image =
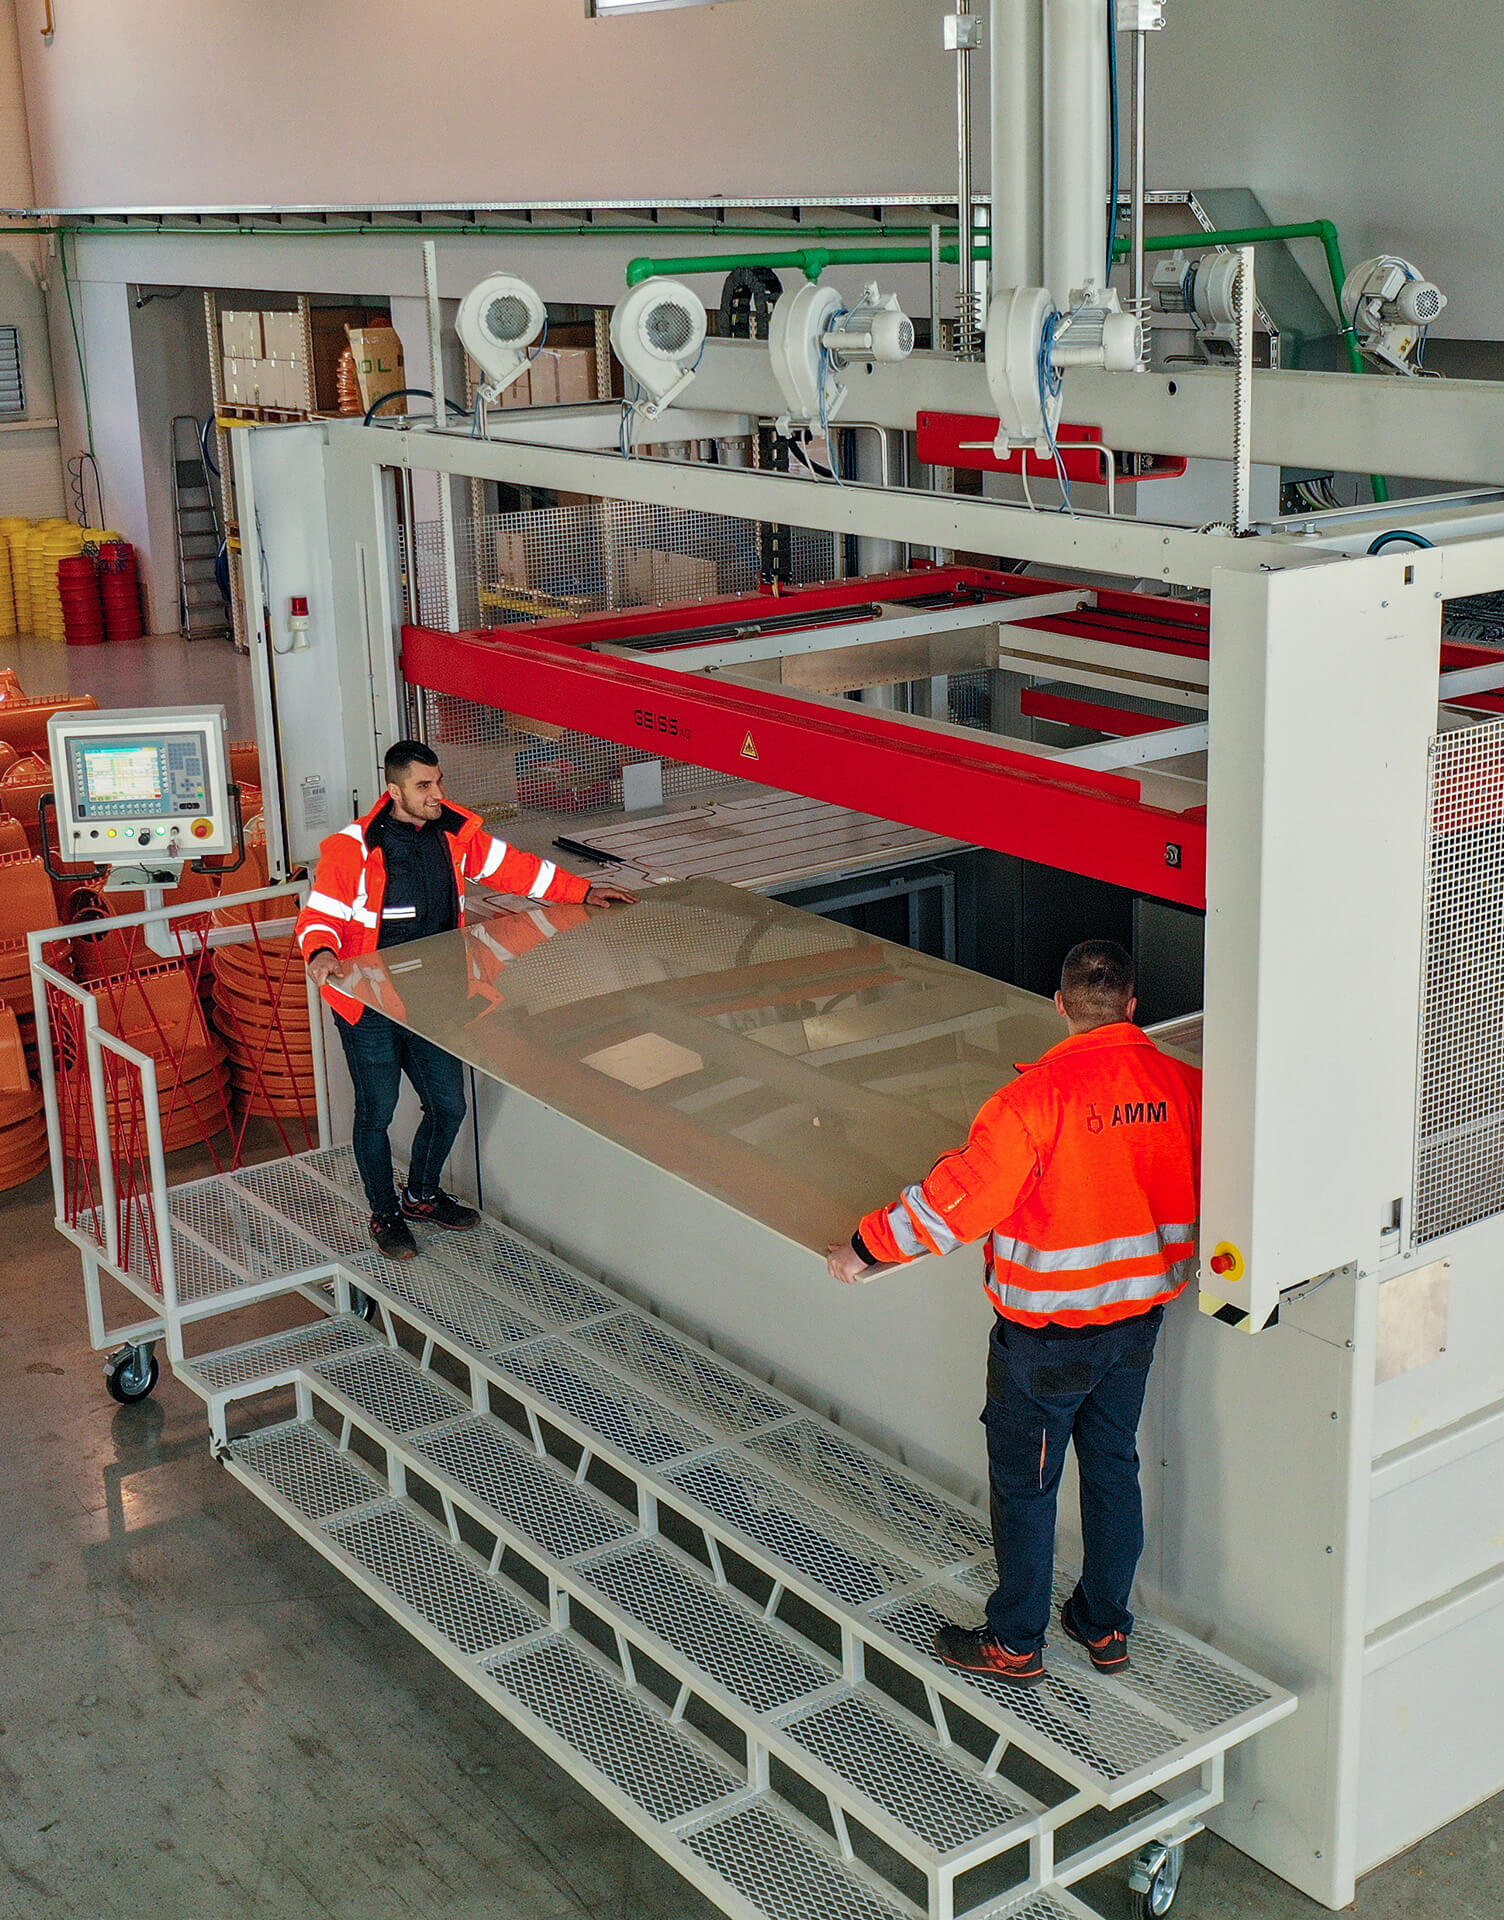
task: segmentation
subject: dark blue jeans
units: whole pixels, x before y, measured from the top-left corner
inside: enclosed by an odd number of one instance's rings
[[[467,1111],[462,1064],[450,1054],[370,1008],[356,1024],[334,1015],[356,1095],[352,1145],[366,1195],[374,1215],[388,1215],[398,1211],[389,1134],[404,1071],[419,1096],[424,1116],[413,1139],[407,1185],[414,1198],[430,1199],[439,1189],[442,1172]]]
[[[1133,1627],[1128,1602],[1145,1539],[1136,1433],[1164,1308],[1099,1329],[1030,1328],[997,1318],[989,1344],[987,1403],[982,1416],[988,1439],[991,1521],[1000,1583],[987,1604],[988,1626],[1013,1651],[1030,1652],[1044,1645],[1050,1620],[1057,1499],[1067,1446],[1075,1443],[1084,1552],[1082,1574],[1069,1603],[1074,1623],[1091,1639]]]

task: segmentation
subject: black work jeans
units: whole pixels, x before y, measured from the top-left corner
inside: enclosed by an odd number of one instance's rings
[[[414,1199],[431,1199],[439,1190],[442,1171],[467,1112],[462,1064],[453,1056],[368,1007],[356,1024],[334,1015],[356,1095],[352,1146],[372,1214],[389,1215],[398,1211],[389,1134],[404,1071],[417,1092],[424,1112],[412,1145],[407,1184]]]
[[[1057,1498],[1068,1443],[1075,1443],[1084,1552],[1082,1574],[1069,1602],[1073,1622],[1091,1640],[1133,1627],[1128,1602],[1145,1539],[1136,1433],[1164,1308],[1098,1329],[1031,1328],[997,1318],[989,1343],[987,1404],[982,1416],[988,1441],[991,1516],[999,1582],[987,1605],[988,1627],[1010,1648],[1023,1654],[1043,1647],[1050,1621]]]

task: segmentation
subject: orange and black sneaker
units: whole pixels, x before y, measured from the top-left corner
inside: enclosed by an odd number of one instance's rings
[[[1130,1666],[1127,1635],[1120,1631],[1114,1631],[1095,1639],[1089,1637],[1074,1621],[1068,1599],[1060,1609],[1060,1623],[1066,1636],[1084,1648],[1097,1671],[1110,1674],[1121,1672]]]
[[[1046,1675],[1040,1650],[1020,1654],[1010,1649],[987,1628],[969,1629],[947,1623],[936,1628],[933,1640],[934,1651],[945,1664],[962,1670],[987,1675],[1013,1685],[1031,1687],[1037,1685]]]
[[[419,1199],[404,1186],[401,1195],[401,1212],[406,1218],[457,1231],[467,1231],[477,1227],[481,1217],[478,1211],[460,1202],[442,1190],[438,1190],[431,1198]]]

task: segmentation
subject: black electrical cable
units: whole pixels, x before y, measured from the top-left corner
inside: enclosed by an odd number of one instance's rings
[[[1408,542],[1421,549],[1431,549],[1435,545],[1427,539],[1413,532],[1404,530],[1390,530],[1377,537],[1366,551],[1370,557],[1383,551],[1387,546],[1396,542]]]
[[[380,410],[399,398],[416,397],[434,400],[431,390],[404,387],[390,391],[373,402],[364,415],[363,424],[369,425]],[[468,422],[471,417],[470,410],[446,396],[446,405],[454,413]]]
[[[1117,0],[1107,0],[1107,13],[1111,170],[1111,194],[1109,206],[1109,228],[1104,286],[1111,284],[1119,219],[1120,161],[1120,100],[1117,34]]]

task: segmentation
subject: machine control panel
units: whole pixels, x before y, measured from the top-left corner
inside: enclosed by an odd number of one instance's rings
[[[90,859],[105,863],[179,861],[232,852],[235,842],[227,773],[224,708],[218,707],[60,713],[49,722],[49,739],[56,780],[59,850],[66,860]]]

